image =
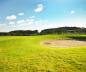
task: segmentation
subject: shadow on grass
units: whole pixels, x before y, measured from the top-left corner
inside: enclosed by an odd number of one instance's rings
[[[86,41],[86,36],[67,36],[71,39],[72,39],[80,41]]]

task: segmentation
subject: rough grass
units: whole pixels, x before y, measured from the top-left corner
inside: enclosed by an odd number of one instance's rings
[[[46,46],[41,45],[40,42],[44,40],[57,39],[71,38],[69,36],[75,37],[74,36],[76,35],[43,35],[41,36],[12,36],[0,37],[0,72],[86,72],[86,47],[72,48],[52,48],[52,47],[50,48]],[[82,37],[84,36],[86,39],[86,36],[84,35],[78,35],[80,36],[78,37]]]

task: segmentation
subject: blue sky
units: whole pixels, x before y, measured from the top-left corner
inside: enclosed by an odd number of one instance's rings
[[[86,0],[0,0],[0,32],[6,31],[17,30],[34,30],[38,29],[39,31],[43,29],[52,28],[67,26],[73,26],[82,27],[86,27]]]

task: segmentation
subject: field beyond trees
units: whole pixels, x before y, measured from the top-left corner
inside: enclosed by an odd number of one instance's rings
[[[69,48],[71,47],[66,48],[62,47],[63,48],[55,47],[48,46],[41,44],[42,41],[51,40],[56,40],[60,39],[62,40],[66,39],[70,39],[85,41],[86,39],[86,35],[77,35],[79,34],[73,35],[66,35],[68,34],[64,35],[53,34],[51,35],[46,35],[30,36],[1,36],[0,39],[0,72],[86,72],[86,46],[77,47]]]

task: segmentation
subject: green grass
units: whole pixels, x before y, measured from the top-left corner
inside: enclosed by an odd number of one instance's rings
[[[7,36],[3,37],[5,36],[0,37],[0,72],[86,72],[86,47],[70,48],[52,48],[51,46],[51,48],[40,44],[40,42],[44,40],[55,39],[64,39],[69,37],[70,35],[42,35],[43,36]],[[85,38],[86,36],[84,35],[79,35],[79,38],[84,36]],[[72,35],[71,34],[72,38],[74,36],[75,38],[75,35]],[[77,35],[76,36],[77,38]]]

